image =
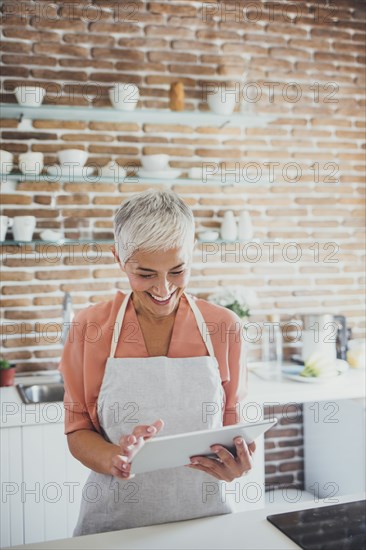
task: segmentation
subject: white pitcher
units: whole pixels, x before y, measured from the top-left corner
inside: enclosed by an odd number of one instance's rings
[[[35,216],[15,216],[13,219],[13,235],[15,241],[24,241],[28,242],[32,240],[33,234],[36,224],[36,220]]]
[[[13,222],[13,220],[6,216],[2,215],[0,217],[0,241],[5,241],[7,230],[12,226]]]
[[[226,241],[235,241],[237,237],[237,226],[235,218],[233,211],[226,211],[221,225],[220,232],[221,238]]]
[[[253,237],[253,228],[249,212],[245,211],[240,212],[238,227],[238,236],[240,240],[251,240]]]
[[[5,150],[0,149],[0,170],[1,174],[6,174],[10,173],[13,167],[13,154]]]

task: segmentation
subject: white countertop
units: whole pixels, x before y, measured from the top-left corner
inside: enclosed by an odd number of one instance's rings
[[[248,379],[249,391],[245,403],[253,403],[261,407],[265,404],[279,404],[302,403],[314,401],[320,401],[361,398],[365,397],[365,369],[349,369],[347,372],[333,379],[329,379],[324,382],[300,382],[283,378],[279,380],[265,380],[259,377],[261,371],[257,370],[258,375],[250,370]],[[22,402],[16,387],[0,388],[1,416],[1,427],[5,428],[46,423],[60,423],[64,421],[64,410],[62,402],[34,404],[27,405]],[[47,382],[47,377],[17,378],[16,383],[34,384]]]
[[[13,549],[56,550],[76,550],[80,549],[97,550],[103,549],[118,550],[127,549],[131,550],[204,549],[216,549],[277,550],[298,549],[299,547],[283,534],[266,519],[267,515],[353,501],[365,498],[365,493],[335,498],[335,502],[329,502],[329,498],[317,502],[311,501],[292,503],[282,503],[251,512],[244,512],[152,526],[84,536],[41,543],[36,543],[12,547]]]
[[[309,382],[305,377],[303,382],[291,380],[283,377],[279,380],[267,380],[260,378],[261,372],[260,368],[249,372],[249,392],[246,401],[258,403],[262,404],[267,403],[276,404],[303,403],[315,401],[320,401],[361,398],[365,397],[366,385],[365,369],[350,369],[345,373],[335,377],[321,380],[317,378]],[[265,374],[265,367],[262,372]]]

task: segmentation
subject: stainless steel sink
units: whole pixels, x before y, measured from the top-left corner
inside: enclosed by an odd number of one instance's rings
[[[22,384],[20,383],[16,385],[17,389],[22,400],[25,404],[63,401],[64,393],[64,387],[63,383],[57,382],[52,383],[36,384]]]

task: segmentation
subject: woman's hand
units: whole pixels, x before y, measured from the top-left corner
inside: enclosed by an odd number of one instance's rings
[[[250,471],[252,467],[252,456],[255,452],[256,446],[255,441],[247,445],[243,438],[237,436],[234,440],[236,450],[236,457],[224,447],[219,445],[212,445],[211,450],[217,454],[218,459],[214,459],[201,456],[191,456],[191,463],[187,467],[205,472],[220,480],[230,482]]]
[[[119,441],[120,452],[112,456],[112,464],[111,471],[112,475],[126,480],[135,476],[130,474],[131,462],[134,457],[143,446],[145,441],[156,435],[164,426],[164,422],[160,419],[149,425],[139,425],[134,428],[132,434],[128,435],[122,436]]]

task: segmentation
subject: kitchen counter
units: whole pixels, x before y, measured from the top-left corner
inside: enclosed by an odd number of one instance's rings
[[[365,369],[350,369],[343,374],[323,381],[306,381],[302,382],[293,380],[283,377],[278,380],[268,380],[261,378],[262,374],[266,377],[266,366],[261,371],[260,367],[249,371],[249,393],[247,397],[247,402],[258,403],[262,405],[265,403],[274,404],[304,403],[318,401],[334,401],[344,399],[353,399],[365,397],[366,383]]]
[[[237,513],[172,523],[85,536],[12,547],[13,549],[32,550],[71,550],[86,549],[90,550],[111,549],[128,550],[141,549],[161,550],[168,549],[216,549],[279,550],[296,549],[300,548],[265,519],[267,515],[341,503],[354,501],[365,498],[365,493],[334,498],[334,503],[328,498],[317,502],[311,501],[292,503],[286,502],[279,504],[267,506],[263,509],[254,511]]]
[[[63,402],[48,402],[36,404],[24,404],[15,385],[18,384],[30,385],[37,384],[45,384],[55,382],[60,382],[60,373],[51,375],[47,373],[32,376],[16,376],[14,386],[4,387],[0,388],[1,422],[1,427],[6,428],[54,423],[63,423],[64,419],[64,411]]]
[[[245,402],[246,406],[252,403],[261,407],[265,404],[272,405],[280,404],[303,403],[317,401],[333,401],[343,399],[363,398],[365,394],[365,369],[350,369],[344,374],[321,383],[299,382],[283,378],[279,380],[267,380],[260,378],[261,372],[265,374],[266,369],[261,370],[250,371],[248,379],[249,385],[249,392]],[[1,416],[1,424],[3,428],[10,427],[63,422],[64,418],[63,402],[32,404],[27,405],[22,402],[17,390],[14,385],[13,387],[0,388]],[[54,380],[54,378],[40,377],[18,378],[15,383],[36,384]]]

